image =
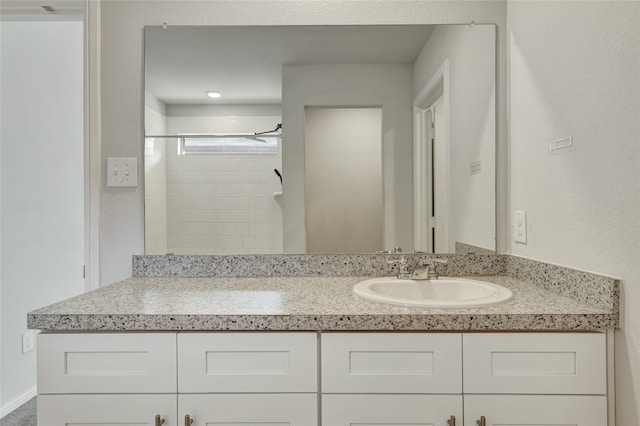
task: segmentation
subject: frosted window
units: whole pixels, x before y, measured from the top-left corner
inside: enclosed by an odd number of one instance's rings
[[[278,154],[278,146],[279,136],[226,136],[188,137],[184,137],[180,138],[179,151],[179,155],[210,154]]]

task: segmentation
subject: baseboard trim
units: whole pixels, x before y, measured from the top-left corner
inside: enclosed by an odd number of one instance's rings
[[[0,418],[3,418],[30,400],[37,395],[37,386],[33,386],[33,387],[4,404],[0,408]]]

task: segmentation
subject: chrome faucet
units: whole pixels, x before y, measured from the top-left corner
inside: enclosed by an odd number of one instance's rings
[[[411,279],[416,280],[425,280],[438,279],[438,275],[436,267],[438,263],[444,264],[448,262],[448,259],[434,258],[426,258],[428,259],[418,260],[415,264],[413,270],[411,274]]]

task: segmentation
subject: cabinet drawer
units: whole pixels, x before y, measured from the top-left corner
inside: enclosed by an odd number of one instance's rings
[[[50,333],[39,333],[37,352],[38,390],[40,394],[101,393],[175,393],[177,388],[176,383],[176,333],[80,333],[76,334]]]
[[[178,333],[178,386],[179,392],[191,393],[216,392],[317,392],[317,333],[276,333],[260,332],[258,333]]]
[[[176,395],[122,395],[39,395],[37,401],[37,410],[38,426],[78,426],[82,425],[103,426],[156,426],[156,415],[165,420],[164,426],[177,426]]]
[[[461,359],[461,334],[443,333],[324,333],[322,337],[321,351],[322,367],[322,385],[323,393],[461,393],[462,388]]]
[[[395,395],[322,395],[322,420],[324,425],[335,426],[372,425],[446,426],[453,415],[458,425],[462,426],[463,416],[462,395]]]
[[[464,393],[559,394],[606,394],[606,348],[605,335],[600,333],[480,333],[464,335]]]
[[[564,425],[581,426],[607,426],[607,401],[605,396],[527,395],[472,395],[464,397],[464,406],[465,426],[477,426],[477,422],[483,415],[486,419],[486,426],[521,425],[552,426]]]
[[[318,403],[317,394],[313,394],[235,394],[231,395],[219,394],[202,394],[196,395],[182,394],[178,396],[178,407],[179,418],[182,423],[188,414],[193,421],[193,426],[199,425],[234,426],[318,426],[317,407]]]

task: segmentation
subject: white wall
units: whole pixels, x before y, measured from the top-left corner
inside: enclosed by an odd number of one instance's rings
[[[407,64],[358,64],[353,65],[289,65],[283,67],[283,124],[286,130],[283,135],[283,168],[286,174],[283,189],[284,221],[284,250],[288,253],[304,253],[306,248],[304,205],[304,150],[304,106],[357,107],[382,107],[382,158],[384,229],[382,250],[398,246],[406,248],[413,247],[412,221],[412,106],[411,66]]]
[[[282,253],[282,210],[274,194],[283,190],[274,169],[282,170],[281,146],[276,154],[218,155],[178,155],[178,139],[166,139],[168,239],[167,252],[180,254]],[[167,109],[167,134],[194,133],[252,133],[272,130],[282,121],[280,105],[170,105]]]
[[[110,156],[142,156],[142,122],[143,103],[142,70],[143,26],[148,25],[161,25],[164,21],[171,25],[299,25],[364,24],[423,24],[481,22],[498,24],[499,28],[505,28],[506,3],[501,1],[445,2],[401,1],[375,1],[357,2],[345,0],[335,1],[239,1],[155,1],[113,0],[101,4],[102,45],[101,59],[102,97],[102,151],[103,161]],[[131,254],[143,252],[143,193],[141,187],[131,191],[117,191],[103,186],[101,234],[101,285],[109,284],[131,275]],[[504,34],[499,31],[499,73],[500,117],[506,117],[505,86],[506,55]],[[506,158],[506,122],[500,118],[498,154],[504,166]],[[499,204],[502,213],[506,208],[506,201],[502,198],[506,191],[506,169],[499,167]],[[499,230],[502,240],[506,231]],[[503,216],[498,223],[505,223]]]
[[[414,97],[418,94],[447,58],[449,62],[449,85],[450,91],[449,110],[450,218],[449,246],[452,250],[456,241],[493,250],[496,244],[495,209],[495,72],[495,25],[458,25],[436,27],[414,64]],[[470,163],[481,161],[481,173],[470,175]]]
[[[29,311],[80,293],[84,290],[83,270],[84,258],[84,230],[83,67],[83,25],[82,21],[46,22],[1,21],[1,26],[1,145],[2,149],[1,178],[2,227],[1,254],[1,370],[0,417],[34,395],[36,379],[35,351],[21,354],[21,335],[26,331],[26,315]]]
[[[530,2],[514,1],[508,3],[509,46],[511,179],[510,186],[510,210],[527,210],[528,244],[511,244],[512,254],[622,277],[622,304],[621,331],[616,334],[616,377],[617,425],[624,426],[640,425],[640,232],[640,2]],[[574,136],[576,150],[559,155],[549,155],[549,140]]]

